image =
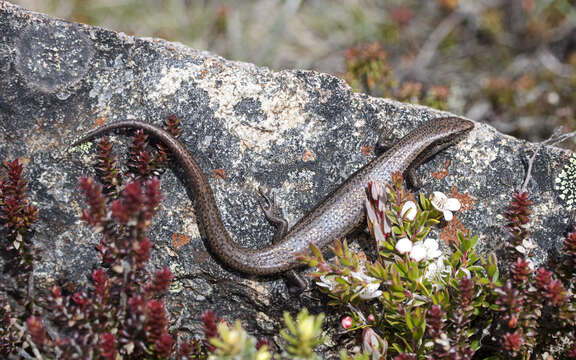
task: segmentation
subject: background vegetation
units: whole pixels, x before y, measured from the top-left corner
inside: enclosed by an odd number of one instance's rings
[[[140,36],[154,36],[174,40],[233,59],[279,68],[306,68],[339,75],[360,91],[451,111],[493,125],[503,131],[534,140],[543,140],[559,125],[576,128],[574,101],[576,81],[576,0],[465,1],[461,0],[400,1],[322,0],[248,1],[24,0],[17,3],[31,9]],[[437,359],[576,359],[576,228],[572,228],[563,241],[560,258],[536,269],[531,257],[534,246],[528,232],[532,203],[527,192],[515,192],[503,216],[510,234],[497,259],[495,254],[478,255],[475,250],[477,237],[461,233],[450,245],[450,254],[442,254],[435,239],[427,238],[431,227],[450,219],[460,204],[441,193],[416,198],[402,187],[402,178],[396,175],[388,186],[369,184],[368,226],[379,249],[377,261],[362,260],[343,243],[334,244],[335,262],[326,262],[317,249],[301,259],[316,270],[311,277],[342,314],[341,327],[355,337],[356,345],[349,354],[342,350],[341,359],[363,360],[384,358],[398,360]],[[31,239],[38,211],[28,197],[23,165],[17,160],[4,162],[0,174],[0,229],[1,247],[11,254],[16,302],[0,297],[0,357],[34,359],[51,358],[224,360],[233,359],[318,359],[317,349],[324,343],[323,314],[311,315],[304,308],[295,318],[285,313],[280,349],[265,339],[254,340],[237,321],[232,325],[208,310],[202,314],[204,338],[182,339],[169,325],[174,322],[162,299],[173,277],[168,269],[149,270],[146,266],[152,247],[146,231],[162,199],[159,180],[153,179],[168,159],[163,146],[149,151],[146,134],[139,132],[131,147],[127,174],[122,175],[106,138],[99,142],[97,167],[102,185],[90,178],[80,179],[79,188],[86,199],[82,219],[103,238],[96,248],[103,266],[90,273],[91,285],[88,289],[54,286],[47,294],[35,295],[31,276],[38,254]],[[177,118],[166,120],[167,130],[176,136],[179,130]]]
[[[576,0],[434,0],[428,1],[406,0],[251,0],[11,0],[24,7],[74,21],[96,25],[139,36],[153,36],[181,42],[195,48],[208,50],[230,59],[245,61],[278,69],[295,68],[316,70],[344,77],[358,90],[378,96],[394,97],[403,101],[423,103],[492,124],[503,132],[534,141],[546,138],[560,125],[575,130],[576,74]]]

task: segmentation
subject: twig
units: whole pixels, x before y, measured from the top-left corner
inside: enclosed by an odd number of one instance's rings
[[[543,146],[550,145],[554,145],[576,136],[576,131],[570,132],[571,133],[559,134],[562,128],[557,128],[551,136],[551,137],[537,144],[537,146],[532,155],[528,160],[528,167],[526,176],[520,191],[526,193],[528,184],[532,177],[533,164],[538,153]]]
[[[368,322],[366,318],[364,316],[362,312],[353,305],[350,303],[348,303],[347,306],[351,311],[357,314],[360,319],[361,319],[364,324],[368,324]]]

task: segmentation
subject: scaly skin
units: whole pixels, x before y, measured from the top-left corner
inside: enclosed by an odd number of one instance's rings
[[[412,165],[417,165],[437,152],[455,142],[474,127],[471,121],[453,117],[432,120],[416,128],[383,154],[379,156],[351,176],[334,192],[327,197],[302,219],[278,242],[262,249],[250,249],[239,246],[232,238],[224,226],[211,188],[207,178],[192,155],[188,152],[184,145],[166,131],[151,124],[135,120],[130,120],[111,123],[90,131],[72,145],[76,145],[116,129],[124,128],[142,129],[153,136],[170,149],[176,162],[183,170],[195,197],[195,207],[200,227],[212,251],[228,266],[243,273],[258,275],[270,275],[285,272],[299,266],[297,254],[308,249],[311,242],[321,249],[346,235],[365,221],[365,187],[369,180],[388,182],[393,172],[404,172]]]

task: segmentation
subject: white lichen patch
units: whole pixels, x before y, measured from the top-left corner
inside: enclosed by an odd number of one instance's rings
[[[300,129],[310,122],[310,114],[303,108],[308,101],[308,95],[296,77],[288,72],[266,74],[266,79],[261,80],[244,69],[225,67],[215,76],[209,76],[198,80],[198,86],[207,92],[210,98],[210,107],[215,109],[215,117],[220,120],[222,126],[239,138],[243,148],[267,149],[270,143],[283,142],[285,132],[291,129]],[[237,114],[234,107],[245,99],[257,100],[260,104],[260,110],[264,116],[250,118]],[[309,131],[302,131],[304,143],[313,140],[314,134]]]
[[[180,293],[184,288],[182,282],[178,280],[177,279],[186,275],[186,272],[183,266],[175,262],[172,262],[169,266],[171,273],[174,275],[175,279],[171,283],[169,290],[169,292],[173,294],[176,293]]]
[[[354,127],[359,128],[364,128],[366,126],[366,122],[364,118],[358,118],[354,123]]]
[[[576,209],[576,155],[573,154],[570,158],[566,164],[559,173],[555,179],[554,188],[559,194],[559,198],[563,201],[565,205],[567,210],[571,210]]]
[[[62,174],[62,172],[55,168],[49,168],[41,173],[39,177],[38,176],[38,181],[47,189],[47,193],[53,196],[57,200],[62,203],[66,203],[70,202],[72,194],[75,192],[71,190],[65,185],[69,184],[68,174]]]
[[[495,141],[499,141],[499,134],[497,134],[493,128],[476,123],[473,131],[456,145],[459,149],[466,148],[466,155],[457,161],[466,161],[466,158],[470,158],[473,164],[490,164],[498,158],[498,151],[494,151],[495,147],[491,144]],[[485,171],[485,169],[478,167],[471,167],[471,170],[481,172]]]
[[[87,153],[92,149],[93,141],[88,141],[84,142],[75,146],[67,148],[67,152],[72,153],[73,153],[79,150],[83,153]]]
[[[315,172],[305,169],[301,169],[303,170],[293,171],[288,173],[285,180],[282,185],[282,190],[286,193],[305,192],[312,191],[314,187],[313,181],[313,177],[315,174]]]
[[[200,238],[201,236],[199,227],[195,217],[191,217],[187,216],[182,218],[183,223],[182,226],[182,232],[188,236],[192,238]]]
[[[532,214],[530,218],[530,222],[531,226],[544,228],[546,219],[551,216],[557,218],[561,218],[563,213],[565,213],[565,209],[561,207],[556,206],[554,197],[552,192],[549,191],[540,193],[538,201],[534,202],[531,208]]]
[[[160,102],[169,97],[173,96],[181,88],[183,83],[195,78],[203,68],[202,66],[190,63],[185,68],[181,67],[163,67],[160,73],[161,77],[154,85],[152,90],[147,95],[147,99],[153,102]]]
[[[267,306],[271,306],[271,299],[269,295],[269,291],[267,287],[263,285],[264,283],[258,280],[254,279],[242,279],[237,282],[254,291],[261,296],[257,296],[257,298],[262,305]]]

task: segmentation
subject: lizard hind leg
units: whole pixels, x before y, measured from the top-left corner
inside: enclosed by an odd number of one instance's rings
[[[258,190],[261,196],[259,203],[262,210],[267,220],[274,226],[275,226],[276,230],[272,243],[276,244],[285,236],[288,231],[288,223],[286,219],[281,215],[281,211],[276,205],[274,196],[270,197],[266,195],[264,190],[261,186]]]
[[[415,190],[417,190],[421,188],[422,184],[422,182],[420,178],[416,173],[416,169],[413,167],[409,167],[405,172],[404,176],[405,178],[406,184],[411,188]]]
[[[303,278],[301,274],[298,273],[294,270],[290,270],[284,273],[284,277],[286,285],[287,285],[289,294],[293,296],[299,296],[307,289],[308,285],[307,281]]]
[[[273,243],[279,243],[288,231],[288,221],[280,215],[281,211],[276,205],[274,196],[270,197],[266,195],[264,189],[260,188],[258,190],[262,198],[259,200],[260,206],[268,221],[276,227],[276,232],[274,236]],[[308,285],[307,281],[298,273],[294,270],[289,270],[283,274],[288,290],[289,294],[293,296],[298,296],[306,290]]]
[[[396,139],[393,138],[389,129],[385,128],[381,130],[381,131],[377,141],[374,145],[374,153],[377,157],[383,154],[388,150],[394,145]]]

